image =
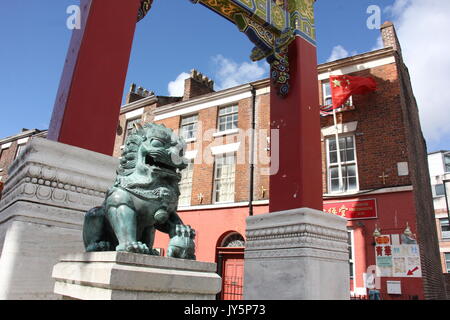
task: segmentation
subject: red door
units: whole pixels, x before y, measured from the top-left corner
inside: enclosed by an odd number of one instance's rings
[[[221,299],[224,300],[243,300],[243,288],[244,266],[244,255],[242,251],[242,254],[223,254],[222,288]]]

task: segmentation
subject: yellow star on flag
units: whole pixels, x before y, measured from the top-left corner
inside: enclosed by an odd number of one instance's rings
[[[334,80],[333,81],[333,82],[336,88],[337,87],[341,87],[341,81],[340,81],[336,79]]]

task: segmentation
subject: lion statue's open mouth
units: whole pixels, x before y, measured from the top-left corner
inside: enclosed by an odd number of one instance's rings
[[[113,250],[149,254],[156,254],[152,248],[156,230],[168,233],[171,239],[168,250],[168,256],[189,259],[195,259],[195,246],[193,240],[196,232],[189,226],[185,226],[176,212],[178,199],[180,193],[178,184],[181,178],[180,171],[186,167],[186,160],[183,156],[186,143],[165,126],[150,123],[143,126],[138,126],[127,139],[120,162],[115,183],[109,190],[102,206],[94,208],[86,213],[83,229],[83,235],[86,251],[109,251]]]

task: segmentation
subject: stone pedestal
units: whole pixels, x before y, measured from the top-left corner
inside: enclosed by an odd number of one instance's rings
[[[221,287],[221,278],[216,273],[216,264],[203,262],[120,252],[97,252],[93,253],[75,254],[64,256],[53,270],[53,277],[56,281],[54,291],[65,299],[98,300],[214,300]]]
[[[59,297],[53,293],[54,282],[51,276],[52,268],[59,260],[60,256],[67,253],[84,251],[82,239],[82,227],[84,214],[89,209],[102,203],[107,190],[113,183],[118,163],[118,159],[94,152],[39,138],[33,138],[27,145],[24,151],[9,168],[9,178],[6,183],[0,205],[0,299],[55,299]]]
[[[348,239],[346,227],[346,220],[337,216],[306,208],[297,209],[248,217],[247,222],[244,274],[244,300],[344,300],[350,298]]]

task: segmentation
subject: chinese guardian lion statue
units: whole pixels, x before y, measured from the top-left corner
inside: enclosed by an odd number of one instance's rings
[[[126,141],[114,185],[108,190],[105,200],[101,206],[93,208],[86,213],[83,228],[83,240],[87,252],[98,251],[122,251],[154,255],[158,254],[153,248],[154,237],[156,230],[169,234],[170,239],[167,256],[178,258],[195,260],[195,245],[193,240],[196,232],[189,226],[184,225],[177,213],[177,203],[180,194],[178,184],[181,178],[180,171],[186,167],[186,162],[183,156],[185,142],[165,126],[150,123],[143,126],[137,125]]]

